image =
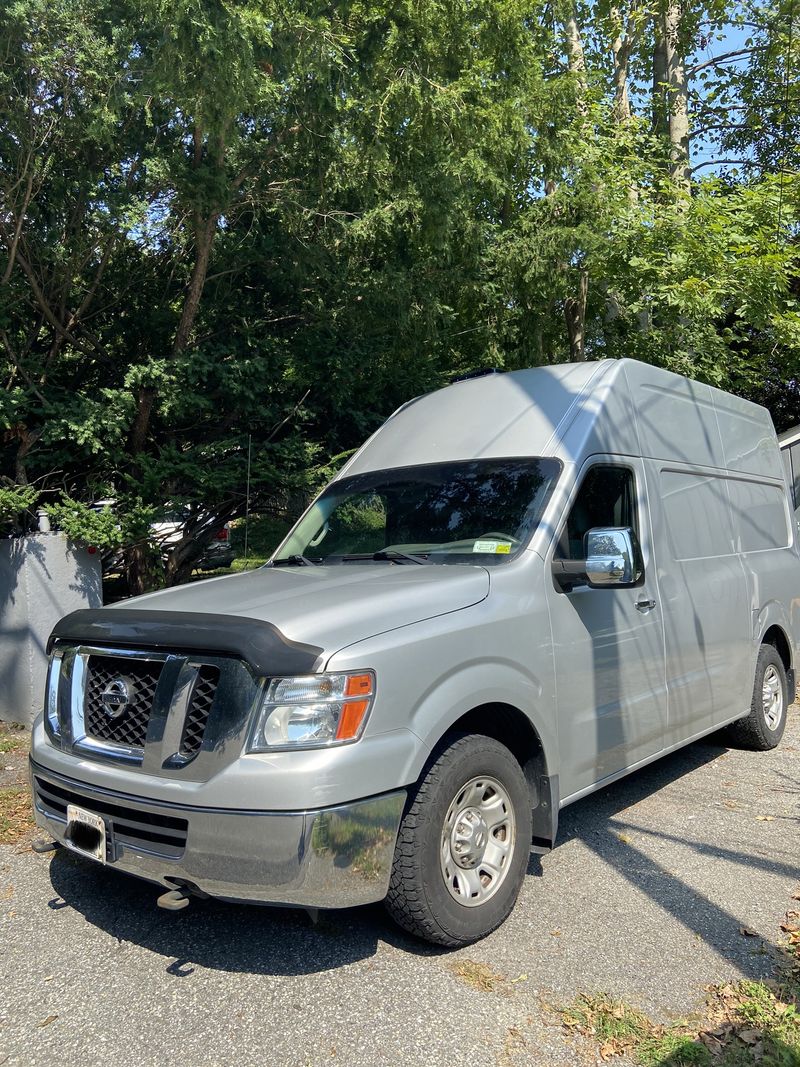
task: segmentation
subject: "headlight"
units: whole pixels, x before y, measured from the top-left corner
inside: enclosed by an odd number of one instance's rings
[[[374,698],[376,678],[371,670],[355,673],[325,674],[276,679],[271,682],[256,720],[256,724],[248,750],[253,753],[300,747],[325,747],[355,741],[361,734]]]

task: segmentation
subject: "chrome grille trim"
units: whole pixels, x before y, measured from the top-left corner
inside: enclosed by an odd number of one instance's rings
[[[255,676],[246,663],[233,657],[166,651],[159,652],[92,645],[67,645],[60,643],[53,648],[46,698],[45,730],[55,747],[94,760],[124,764],[152,775],[205,780],[221,765],[240,755],[230,743],[236,736],[244,739],[251,715],[262,693],[264,680]],[[99,695],[91,692],[91,672],[102,656],[116,664],[123,678],[126,660],[131,663],[131,676],[135,678],[140,666],[149,668],[144,673],[155,681],[144,731],[128,733],[97,728],[97,699],[93,699],[94,711],[87,710],[87,701]]]

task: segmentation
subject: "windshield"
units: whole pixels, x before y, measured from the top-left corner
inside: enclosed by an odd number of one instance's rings
[[[342,563],[376,559],[402,563],[463,563],[498,564],[508,561],[527,542],[539,522],[561,464],[555,459],[501,458],[430,464],[371,472],[339,479],[330,484],[309,510],[281,548],[274,564]]]

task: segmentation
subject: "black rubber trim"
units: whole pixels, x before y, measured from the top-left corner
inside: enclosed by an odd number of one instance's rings
[[[56,640],[113,647],[153,650],[200,651],[211,654],[232,654],[246,661],[259,677],[311,673],[319,667],[323,648],[292,641],[271,623],[233,615],[125,608],[78,609],[61,619],[52,631],[48,644],[48,654]]]

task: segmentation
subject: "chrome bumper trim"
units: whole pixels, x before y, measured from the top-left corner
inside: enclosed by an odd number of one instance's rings
[[[173,858],[114,839],[113,822],[110,818],[109,866],[171,888],[184,882],[220,899],[321,908],[343,908],[382,900],[388,889],[398,827],[406,798],[405,789],[335,807],[301,812],[230,811],[159,803],[90,786],[47,770],[31,760],[31,775],[75,794],[76,802],[91,812],[93,802],[123,806],[135,812],[188,820],[188,833],[184,853]],[[36,823],[58,841],[64,842],[65,819],[42,805],[32,782]]]

